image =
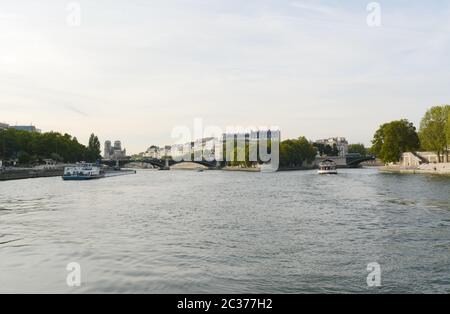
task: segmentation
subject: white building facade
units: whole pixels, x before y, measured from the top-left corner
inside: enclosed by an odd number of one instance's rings
[[[345,137],[332,137],[334,138],[322,139],[315,141],[315,143],[326,145],[328,145],[332,147],[336,146],[338,150],[338,156],[341,157],[345,157],[348,153],[348,149],[349,145],[348,142]]]

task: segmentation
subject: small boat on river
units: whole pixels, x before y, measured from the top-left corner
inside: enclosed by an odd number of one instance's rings
[[[327,159],[326,159],[319,164],[319,168],[318,173],[321,174],[338,174],[336,164],[334,161]]]

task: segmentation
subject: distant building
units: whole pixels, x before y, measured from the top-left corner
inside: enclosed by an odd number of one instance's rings
[[[114,150],[121,150],[121,142],[117,140],[114,142]]]
[[[337,146],[336,147],[338,151],[338,156],[343,157],[345,157],[348,153],[348,142],[345,137],[332,137],[334,138],[323,139],[315,141],[315,143],[319,144],[328,145],[331,147]]]
[[[0,130],[3,129],[13,129],[22,131],[33,132],[41,133],[41,130],[32,125],[18,125],[12,126],[8,124],[0,122]]]
[[[170,157],[171,155],[171,147],[170,145],[166,145],[164,148],[160,148],[159,150],[158,157],[160,159],[164,157]]]
[[[111,159],[109,158],[112,151],[111,148],[111,141],[107,140],[106,142],[105,140],[104,149],[104,158],[107,159]]]
[[[244,145],[249,144],[254,145],[255,149],[259,144],[259,149],[265,149],[268,153],[268,146],[261,146],[264,145],[268,145],[269,142],[274,143],[281,143],[281,131],[277,129],[272,130],[268,129],[257,129],[241,132],[223,133],[220,142],[226,144],[230,144],[230,141],[238,145]],[[226,145],[226,150],[228,151],[223,151],[223,145],[219,145],[217,148],[217,155],[222,159],[226,159],[229,152],[230,146]],[[233,146],[231,144],[231,149]],[[233,156],[230,157],[233,158]]]
[[[30,132],[34,132],[41,133],[41,130],[36,128],[36,127],[32,125],[26,126],[28,125],[17,125],[15,126],[10,126],[10,128],[17,130]]]
[[[146,157],[150,158],[154,158],[156,159],[158,157],[159,147],[153,145],[147,149],[143,156]]]
[[[228,140],[234,138],[235,141],[244,139],[247,141],[254,141],[256,142],[262,139],[280,141],[281,137],[281,134],[279,130],[251,130],[250,132],[234,133],[224,133],[222,136],[222,141],[224,144]]]
[[[223,144],[227,142],[227,140],[241,141],[245,139],[244,143],[255,142],[264,139],[280,141],[280,130],[261,130],[259,131],[252,131],[240,133],[223,133],[221,138],[211,137],[202,138],[182,144],[177,144],[170,146],[159,147],[153,145],[147,149],[143,156],[149,158],[162,159],[165,157],[170,157],[176,160],[191,160],[193,156],[194,159],[203,158],[206,160],[221,160],[223,157]]]
[[[114,142],[114,146],[111,146],[111,141],[107,140],[106,142],[105,140],[104,151],[104,158],[107,159],[117,160],[118,159],[123,159],[127,157],[126,154],[126,149],[122,150],[121,143],[120,141],[116,141]]]

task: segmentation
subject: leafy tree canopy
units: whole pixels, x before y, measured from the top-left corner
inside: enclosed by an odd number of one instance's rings
[[[305,161],[309,163],[313,161],[317,153],[316,148],[304,137],[300,137],[297,139],[292,139],[286,140],[280,143],[280,167],[301,167]]]
[[[367,155],[367,150],[364,145],[365,144],[350,144],[348,148],[348,153],[355,154],[359,154],[363,156]]]
[[[419,138],[414,125],[406,119],[402,119],[381,125],[376,132],[372,141],[373,147],[372,145],[371,151],[381,159],[384,163],[399,161],[404,152],[415,151],[420,147]]]
[[[419,135],[421,143],[421,148],[424,150],[430,150],[436,152],[440,160],[443,153],[448,153],[450,145],[450,133],[449,129],[450,105],[444,105],[442,106],[436,106],[429,109],[421,120]]]
[[[68,134],[62,134],[54,132],[42,133],[24,131],[12,129],[0,130],[0,159],[6,160],[13,159],[18,159],[20,163],[37,163],[45,159],[53,159],[57,161],[69,162],[86,161],[95,161],[100,151],[98,138],[94,137],[92,143],[92,147],[89,148],[79,143],[76,138]]]
[[[339,151],[336,144],[333,144],[333,146],[327,145],[329,144],[317,143],[313,143],[313,145],[317,150],[321,157],[322,156],[326,155],[327,156],[337,156],[339,155]]]

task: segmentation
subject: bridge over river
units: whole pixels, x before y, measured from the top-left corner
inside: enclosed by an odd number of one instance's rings
[[[203,160],[181,161],[177,161],[170,158],[161,159],[155,158],[126,158],[128,159],[114,160],[102,160],[101,163],[109,166],[123,167],[128,164],[133,162],[140,163],[145,163],[150,164],[155,167],[161,170],[169,170],[171,166],[182,163],[186,162],[190,162],[198,164],[206,167],[210,169],[222,169],[225,165],[225,161],[209,161]],[[352,168],[359,167],[361,163],[368,161],[374,161],[376,157],[372,156],[364,156],[357,154],[351,154],[344,157],[326,157],[329,159],[335,158],[339,166]]]
[[[130,159],[112,160],[102,160],[101,163],[109,166],[115,166],[122,167],[130,163],[145,163],[150,164],[155,167],[161,170],[169,170],[171,166],[182,163],[187,162],[185,161],[177,161],[170,158],[163,159],[151,158],[136,158],[138,159],[128,158]],[[219,169],[224,166],[224,162],[216,161],[208,161],[204,160],[198,161],[192,160],[194,161],[188,161],[194,163],[204,166],[210,169]]]

